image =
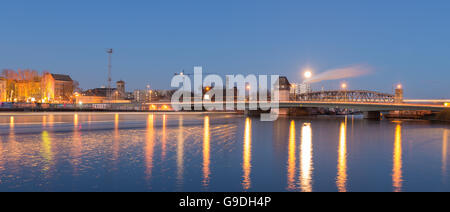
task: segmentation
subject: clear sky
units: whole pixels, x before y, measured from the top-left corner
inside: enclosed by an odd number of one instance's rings
[[[311,67],[316,74],[331,69],[360,64],[370,66],[374,72],[370,75],[347,80],[350,89],[366,89],[391,92],[394,84],[401,82],[405,88],[405,95],[410,98],[450,98],[450,0],[438,1],[392,0],[364,1],[360,0],[324,1],[206,0],[202,1],[192,0],[149,0],[143,1],[85,0],[69,1],[53,0],[27,1],[15,0],[0,2],[0,69],[35,69],[39,71],[47,70],[54,73],[69,74],[85,89],[105,85],[107,77],[107,61],[106,48],[114,48],[113,63],[113,80],[126,80],[128,90],[143,88],[148,84],[154,89],[168,89],[174,72],[182,71],[193,72],[193,66],[200,65],[204,67],[205,72],[222,74],[243,73],[287,75],[290,81],[301,82],[301,69]],[[319,83],[312,87],[338,88],[340,80]]]

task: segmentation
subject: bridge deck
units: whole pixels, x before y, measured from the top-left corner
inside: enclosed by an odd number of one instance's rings
[[[335,108],[352,109],[356,109],[362,111],[381,111],[379,112],[390,111],[421,110],[439,112],[450,107],[446,107],[442,105],[429,104],[395,103],[387,103],[381,102],[377,103],[367,102],[348,102],[338,101],[340,102],[324,101],[280,101],[278,104],[274,103],[268,103],[273,108]],[[256,101],[238,101],[233,103],[235,104],[245,105],[245,108],[248,108],[252,104],[260,104]],[[214,102],[210,103],[203,103],[203,105],[209,107],[214,107],[223,106],[227,103],[223,102]],[[176,104],[172,104],[172,106],[185,106],[194,105],[191,103],[180,103]],[[166,102],[167,103],[153,103],[156,104],[171,104]]]

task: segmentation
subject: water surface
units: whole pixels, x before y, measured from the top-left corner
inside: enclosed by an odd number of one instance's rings
[[[235,114],[113,113],[57,113],[23,114],[0,114],[0,191],[450,191],[449,164],[449,145],[450,125],[421,121],[369,121],[357,116],[338,117],[280,118],[274,122],[262,122],[257,118],[248,118]]]

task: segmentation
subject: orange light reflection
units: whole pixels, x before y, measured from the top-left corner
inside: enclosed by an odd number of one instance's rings
[[[209,116],[205,116],[204,119],[204,126],[203,153],[203,182],[202,180],[203,185],[205,188],[208,187],[210,178],[210,129]]]
[[[288,165],[287,172],[288,170],[287,177],[288,175],[287,183],[288,181],[287,189],[290,190],[295,190],[296,187],[295,182],[296,162],[296,140],[295,135],[296,137],[295,128],[295,122],[292,120],[290,124],[289,137],[288,156]]]
[[[251,172],[251,119],[247,117],[245,123],[244,137],[243,156],[243,179],[242,183],[243,187],[244,190],[248,190],[251,186],[251,180],[250,176]]]

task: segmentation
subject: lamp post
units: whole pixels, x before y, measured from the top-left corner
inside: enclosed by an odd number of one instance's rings
[[[347,101],[347,87],[348,87],[347,83],[343,83],[342,82],[341,87],[344,93],[344,101]]]
[[[397,84],[395,91],[395,97],[394,99],[395,103],[403,103],[403,95],[404,91],[403,86],[402,84]]]
[[[306,94],[308,94],[310,89],[309,89],[310,87],[308,83],[306,82],[313,77],[311,76],[313,75],[311,69],[310,71],[309,69],[305,71],[303,75],[305,80],[304,79],[303,85],[300,85],[304,87],[305,90],[306,88]],[[307,96],[306,98],[308,98]]]
[[[310,70],[306,70],[304,73],[304,78],[306,79],[310,79],[312,76],[312,72]]]

